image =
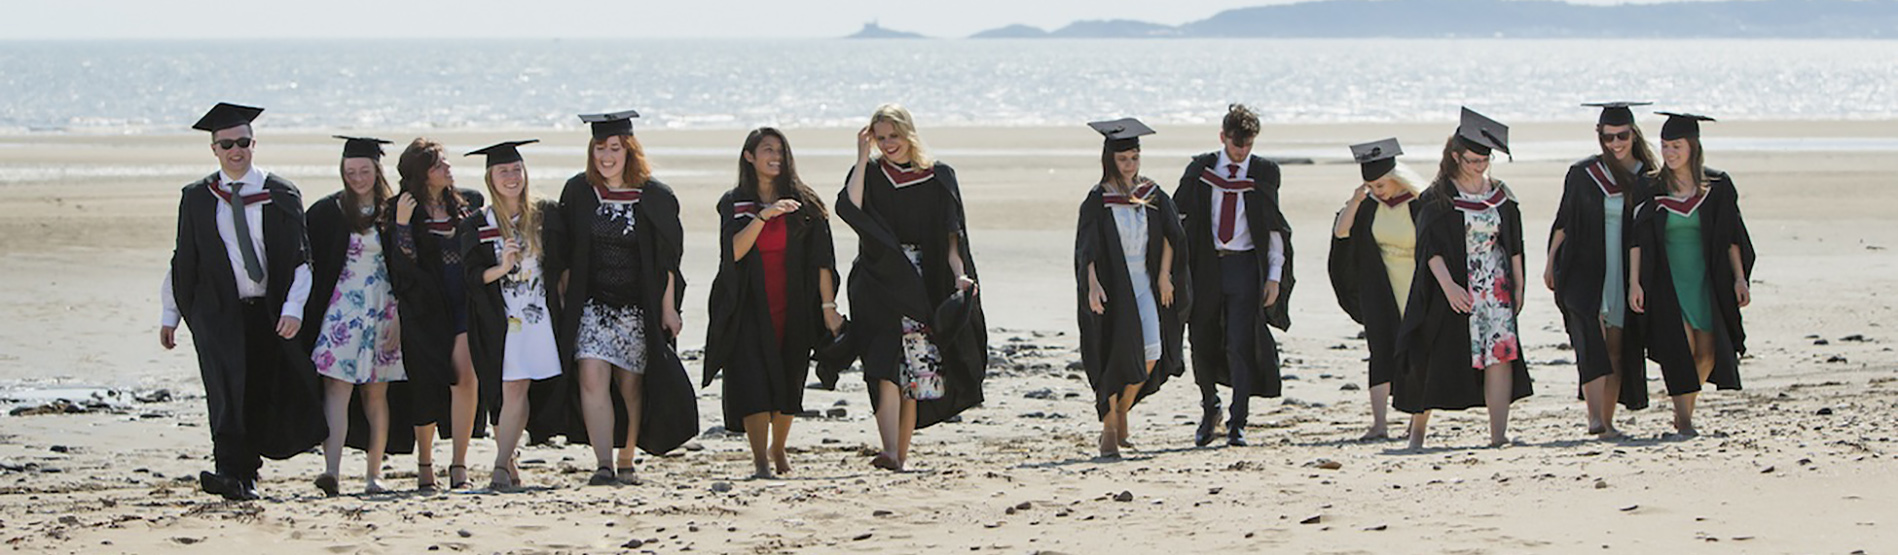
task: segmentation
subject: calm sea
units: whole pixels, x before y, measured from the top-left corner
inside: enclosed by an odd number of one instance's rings
[[[0,132],[180,133],[213,101],[229,100],[266,106],[273,128],[321,130],[577,126],[576,113],[634,108],[645,114],[644,125],[677,128],[856,125],[876,105],[893,100],[910,106],[927,125],[1052,125],[1130,114],[1158,123],[1214,122],[1229,101],[1252,103],[1271,122],[1452,120],[1459,105],[1469,105],[1505,121],[1591,119],[1577,101],[1638,98],[1730,119],[1898,119],[1898,41],[1391,39],[1345,40],[1264,40],[879,40],[676,40],[0,42]]]

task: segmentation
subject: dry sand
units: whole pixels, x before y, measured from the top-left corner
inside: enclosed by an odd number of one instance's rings
[[[1316,165],[1286,165],[1282,195],[1295,228],[1299,283],[1291,332],[1281,335],[1289,363],[1286,399],[1255,402],[1251,448],[1193,449],[1190,442],[1198,395],[1181,379],[1134,410],[1136,452],[1125,462],[1094,461],[1090,394],[1075,361],[1070,253],[1075,204],[1098,175],[1096,136],[1082,128],[925,128],[927,140],[962,176],[998,360],[987,387],[989,404],[917,437],[912,473],[871,471],[864,449],[877,441],[859,378],[847,373],[839,392],[809,391],[807,409],[844,408],[844,417],[800,419],[793,437],[793,479],[750,482],[743,438],[711,433],[670,457],[642,457],[643,487],[585,488],[590,450],[540,445],[522,451],[529,493],[411,495],[413,458],[392,457],[385,480],[399,494],[325,499],[309,483],[323,465],[317,454],[265,465],[265,502],[231,504],[198,492],[192,476],[211,465],[201,390],[189,344],[168,352],[156,346],[157,290],[172,240],[178,187],[215,169],[201,136],[0,136],[0,396],[30,406],[83,386],[127,392],[108,409],[79,414],[0,416],[0,540],[16,551],[88,553],[234,551],[409,553],[427,550],[534,553],[636,551],[673,552],[1088,552],[1119,548],[1146,552],[1487,553],[1541,552],[1879,553],[1898,545],[1898,382],[1893,291],[1898,291],[1898,228],[1890,223],[1898,152],[1853,147],[1785,153],[1713,150],[1708,163],[1734,173],[1761,257],[1748,323],[1752,355],[1741,367],[1748,389],[1703,396],[1700,439],[1666,442],[1667,400],[1618,418],[1630,441],[1604,444],[1585,435],[1570,352],[1547,293],[1534,288],[1521,330],[1539,395],[1516,404],[1510,430],[1521,445],[1486,450],[1482,411],[1439,415],[1426,453],[1400,453],[1401,442],[1355,443],[1369,419],[1357,330],[1335,304],[1323,274],[1329,220],[1356,182],[1343,145],[1396,134],[1409,148],[1408,162],[1429,174],[1449,125],[1271,126],[1256,148],[1263,155],[1317,156]],[[703,342],[704,300],[716,264],[713,200],[732,183],[742,131],[644,131],[660,177],[680,191],[688,233],[687,349]],[[1531,245],[1543,244],[1567,161],[1589,153],[1587,123],[1517,125],[1518,160],[1493,166],[1522,198]],[[537,193],[549,197],[584,161],[584,133],[572,129],[436,133],[456,152],[511,138],[543,138],[526,152]],[[274,134],[265,121],[258,165],[292,178],[311,200],[337,190],[336,142],[321,134]],[[1898,138],[1898,122],[1742,122],[1707,128],[1713,138]],[[805,179],[830,199],[851,159],[851,130],[790,130]],[[1166,128],[1146,143],[1146,172],[1171,188],[1188,155],[1216,147],[1214,128]],[[485,484],[494,446],[484,439],[471,455],[477,482]],[[361,453],[345,458],[344,491],[360,491]],[[478,158],[455,168],[463,186],[481,186]],[[717,415],[717,386],[701,395],[701,414]],[[141,403],[124,397],[162,389],[171,399]],[[839,252],[852,252],[855,239],[840,222]],[[1539,281],[1542,256],[1530,257],[1530,272]]]

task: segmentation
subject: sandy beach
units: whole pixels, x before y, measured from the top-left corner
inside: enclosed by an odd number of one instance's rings
[[[0,135],[0,397],[8,408],[43,406],[65,396],[84,412],[0,416],[0,542],[15,551],[60,553],[273,552],[385,553],[450,552],[1036,553],[1143,552],[1428,553],[1889,553],[1898,537],[1898,233],[1890,209],[1897,204],[1898,121],[1761,121],[1709,124],[1707,164],[1732,172],[1760,257],[1747,319],[1751,353],[1741,366],[1747,389],[1703,394],[1695,440],[1663,440],[1670,412],[1656,371],[1651,409],[1618,414],[1629,440],[1605,443],[1585,434],[1572,355],[1549,293],[1539,285],[1544,256],[1529,256],[1530,298],[1520,328],[1537,395],[1513,405],[1510,447],[1487,450],[1482,411],[1437,415],[1424,453],[1401,453],[1402,442],[1355,442],[1370,421],[1358,328],[1337,306],[1324,275],[1330,222],[1359,180],[1345,145],[1396,135],[1406,146],[1405,162],[1429,176],[1453,122],[1434,124],[1267,125],[1255,153],[1311,161],[1284,166],[1282,195],[1298,254],[1292,330],[1279,335],[1288,362],[1285,398],[1254,402],[1250,448],[1192,448],[1197,392],[1181,379],[1133,410],[1135,449],[1125,462],[1094,461],[1091,393],[1079,369],[1071,266],[1075,206],[1099,175],[1098,136],[1085,128],[923,128],[924,140],[960,174],[989,317],[992,358],[986,405],[917,435],[911,473],[876,472],[867,464],[877,438],[859,374],[847,372],[837,391],[808,391],[805,408],[841,415],[800,419],[792,436],[794,473],[786,480],[751,481],[744,438],[711,431],[667,457],[641,457],[644,486],[584,488],[591,452],[584,447],[530,446],[520,453],[529,492],[412,494],[414,458],[391,457],[383,480],[397,494],[325,498],[311,484],[324,460],[315,452],[263,468],[265,501],[234,504],[197,491],[195,473],[210,468],[211,441],[189,332],[172,352],[157,346],[158,285],[171,255],[179,187],[216,169],[202,135]],[[684,350],[704,343],[705,300],[717,261],[714,201],[732,185],[744,130],[641,130],[658,177],[680,193],[687,236]],[[1517,159],[1492,167],[1520,198],[1530,245],[1543,245],[1568,163],[1593,152],[1590,122],[1514,124]],[[337,133],[375,135],[404,142],[416,133],[355,129],[303,133],[275,131],[260,119],[257,165],[298,183],[307,202],[339,189]],[[569,129],[428,132],[458,153],[506,139],[542,139],[524,150],[535,194],[551,197],[585,163],[585,131]],[[833,199],[854,156],[851,129],[787,129],[803,178]],[[1163,127],[1145,142],[1144,172],[1171,190],[1190,155],[1217,148],[1216,127]],[[481,188],[480,158],[454,158],[459,186]],[[718,384],[700,391],[701,430],[716,427]],[[485,485],[495,446],[475,441],[472,477]],[[361,491],[362,453],[345,456],[343,491]],[[855,252],[856,238],[837,221],[839,254]],[[1774,141],[1822,145],[1769,152]]]

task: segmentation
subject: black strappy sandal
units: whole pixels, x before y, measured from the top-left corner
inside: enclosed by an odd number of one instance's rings
[[[456,490],[465,490],[473,488],[473,484],[467,477],[468,471],[465,465],[456,464],[450,466],[451,489]],[[455,470],[460,470],[463,475],[458,481],[453,478]]]
[[[432,469],[432,464],[428,463],[417,463],[417,484],[416,491],[424,493],[434,493],[438,491],[438,487]]]

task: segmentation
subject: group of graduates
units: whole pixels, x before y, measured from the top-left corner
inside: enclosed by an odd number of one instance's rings
[[[449,488],[471,488],[466,461],[470,441],[492,427],[498,448],[489,488],[506,492],[523,484],[515,454],[522,439],[591,445],[597,461],[589,485],[639,483],[634,450],[663,455],[699,434],[695,387],[676,348],[686,281],[680,270],[684,241],[677,196],[653,175],[633,128],[634,111],[579,116],[592,130],[586,170],[568,179],[555,202],[535,198],[521,147],[535,140],[504,142],[467,153],[485,158],[484,191],[456,187],[449,154],[441,143],[418,137],[399,154],[394,188],[383,173],[384,139],[342,136],[341,191],[305,205],[295,184],[252,165],[258,108],[220,102],[193,126],[208,133],[221,169],[182,190],[175,250],[162,290],[161,346],[173,349],[178,324],[190,325],[208,400],[216,469],[199,474],[203,490],[235,500],[255,499],[262,458],[285,459],[322,444],[327,466],[314,485],[337,496],[343,447],[367,451],[365,493],[386,492],[379,479],[385,453],[415,453],[418,491],[438,490],[432,444],[437,437],[453,441]],[[719,200],[722,263],[712,286],[702,385],[723,374],[724,427],[748,435],[760,478],[793,472],[785,445],[813,360],[830,388],[842,370],[861,358],[884,447],[871,464],[899,472],[906,465],[912,433],[980,404],[988,341],[955,172],[927,155],[905,108],[881,106],[859,136],[857,165],[834,207],[862,239],[847,285],[857,321],[850,323],[836,309],[839,288],[827,206],[800,178],[785,134],[768,126],[752,131],[740,153],[737,185]]]
[[[1192,158],[1171,195],[1141,173],[1139,138],[1154,131],[1134,119],[1091,123],[1104,137],[1101,179],[1079,208],[1075,263],[1082,355],[1102,423],[1100,454],[1112,458],[1129,446],[1128,410],[1186,368],[1183,346],[1189,343],[1203,411],[1194,442],[1201,447],[1214,441],[1220,416],[1219,384],[1232,386],[1234,399],[1226,425],[1227,445],[1245,445],[1247,398],[1280,395],[1279,353],[1271,331],[1289,327],[1286,307],[1294,285],[1290,229],[1279,202],[1280,172],[1272,162],[1250,153],[1260,122],[1247,106],[1232,105],[1221,126],[1221,149]],[[1699,127],[1705,116],[1666,112],[1658,160],[1631,110],[1642,101],[1585,104],[1601,109],[1595,133],[1602,151],[1570,166],[1548,246],[1544,282],[1554,293],[1575,353],[1590,434],[1613,440],[1624,436],[1613,424],[1615,405],[1645,408],[1647,359],[1657,363],[1674,404],[1674,436],[1694,437],[1693,404],[1703,384],[1738,389],[1737,360],[1745,348],[1740,309],[1750,304],[1749,281],[1755,256],[1729,175],[1704,166]],[[1412,414],[1407,434],[1411,450],[1422,448],[1431,411],[1488,408],[1491,446],[1506,445],[1509,404],[1533,393],[1516,321],[1527,299],[1522,214],[1512,191],[1488,173],[1494,152],[1509,153],[1507,126],[1465,108],[1458,129],[1445,141],[1436,175],[1427,181],[1397,159],[1403,152],[1396,138],[1350,146],[1363,180],[1334,221],[1327,271],[1339,304],[1365,331],[1372,424],[1361,440],[1388,440],[1387,406]]]
[[[183,188],[172,265],[162,287],[161,346],[173,348],[178,324],[190,325],[207,395],[216,469],[199,474],[204,491],[236,500],[255,499],[262,458],[285,459],[322,444],[327,466],[314,485],[337,496],[343,447],[368,453],[363,492],[377,493],[384,454],[415,453],[417,490],[435,491],[434,439],[451,439],[450,488],[472,488],[466,461],[470,440],[492,431],[498,446],[489,488],[502,492],[522,487],[517,445],[560,437],[595,450],[593,485],[640,483],[634,452],[668,453],[699,433],[695,388],[677,348],[685,286],[679,198],[653,175],[629,112],[579,115],[591,130],[586,169],[567,180],[555,202],[534,197],[519,140],[467,152],[485,159],[484,192],[456,186],[445,146],[417,137],[399,154],[395,187],[383,175],[384,139],[342,136],[341,191],[307,204],[293,184],[254,166],[256,108],[220,102],[193,126],[208,133],[220,170]],[[870,465],[903,471],[913,434],[983,402],[987,330],[956,172],[925,149],[908,110],[885,104],[858,133],[856,163],[830,206],[799,178],[789,140],[771,126],[750,131],[737,158],[737,184],[717,201],[721,263],[711,287],[700,388],[722,376],[723,427],[747,436],[758,478],[792,473],[786,443],[813,363],[824,388],[860,359],[882,446]],[[1294,278],[1291,230],[1279,202],[1280,168],[1250,151],[1261,124],[1250,108],[1233,104],[1221,125],[1221,149],[1194,157],[1171,195],[1141,173],[1140,138],[1154,131],[1134,118],[1090,123],[1104,137],[1101,178],[1080,206],[1074,253],[1082,361],[1095,392],[1103,458],[1132,447],[1128,415],[1135,403],[1185,371],[1188,341],[1203,411],[1194,444],[1208,446],[1221,435],[1220,385],[1233,390],[1225,443],[1243,447],[1250,398],[1280,396],[1279,349],[1271,328],[1287,329]],[[1736,363],[1753,254],[1728,176],[1702,166],[1697,116],[1670,114],[1657,162],[1626,103],[1609,103],[1596,129],[1603,152],[1572,167],[1551,239],[1547,276],[1572,337],[1593,433],[1614,438],[1613,406],[1644,407],[1645,358],[1658,362],[1675,403],[1677,432],[1691,435],[1693,394],[1705,383],[1738,388]],[[1421,447],[1429,411],[1490,407],[1493,445],[1504,444],[1508,404],[1531,393],[1515,326],[1526,284],[1520,211],[1506,185],[1487,174],[1492,151],[1508,152],[1507,127],[1467,109],[1426,191],[1392,139],[1351,147],[1364,179],[1334,225],[1329,270],[1341,306],[1365,327],[1374,422],[1365,439],[1386,439],[1385,405],[1413,414],[1409,442]],[[849,276],[837,275],[830,210],[861,238]],[[839,290],[848,292],[853,320],[838,312]]]

